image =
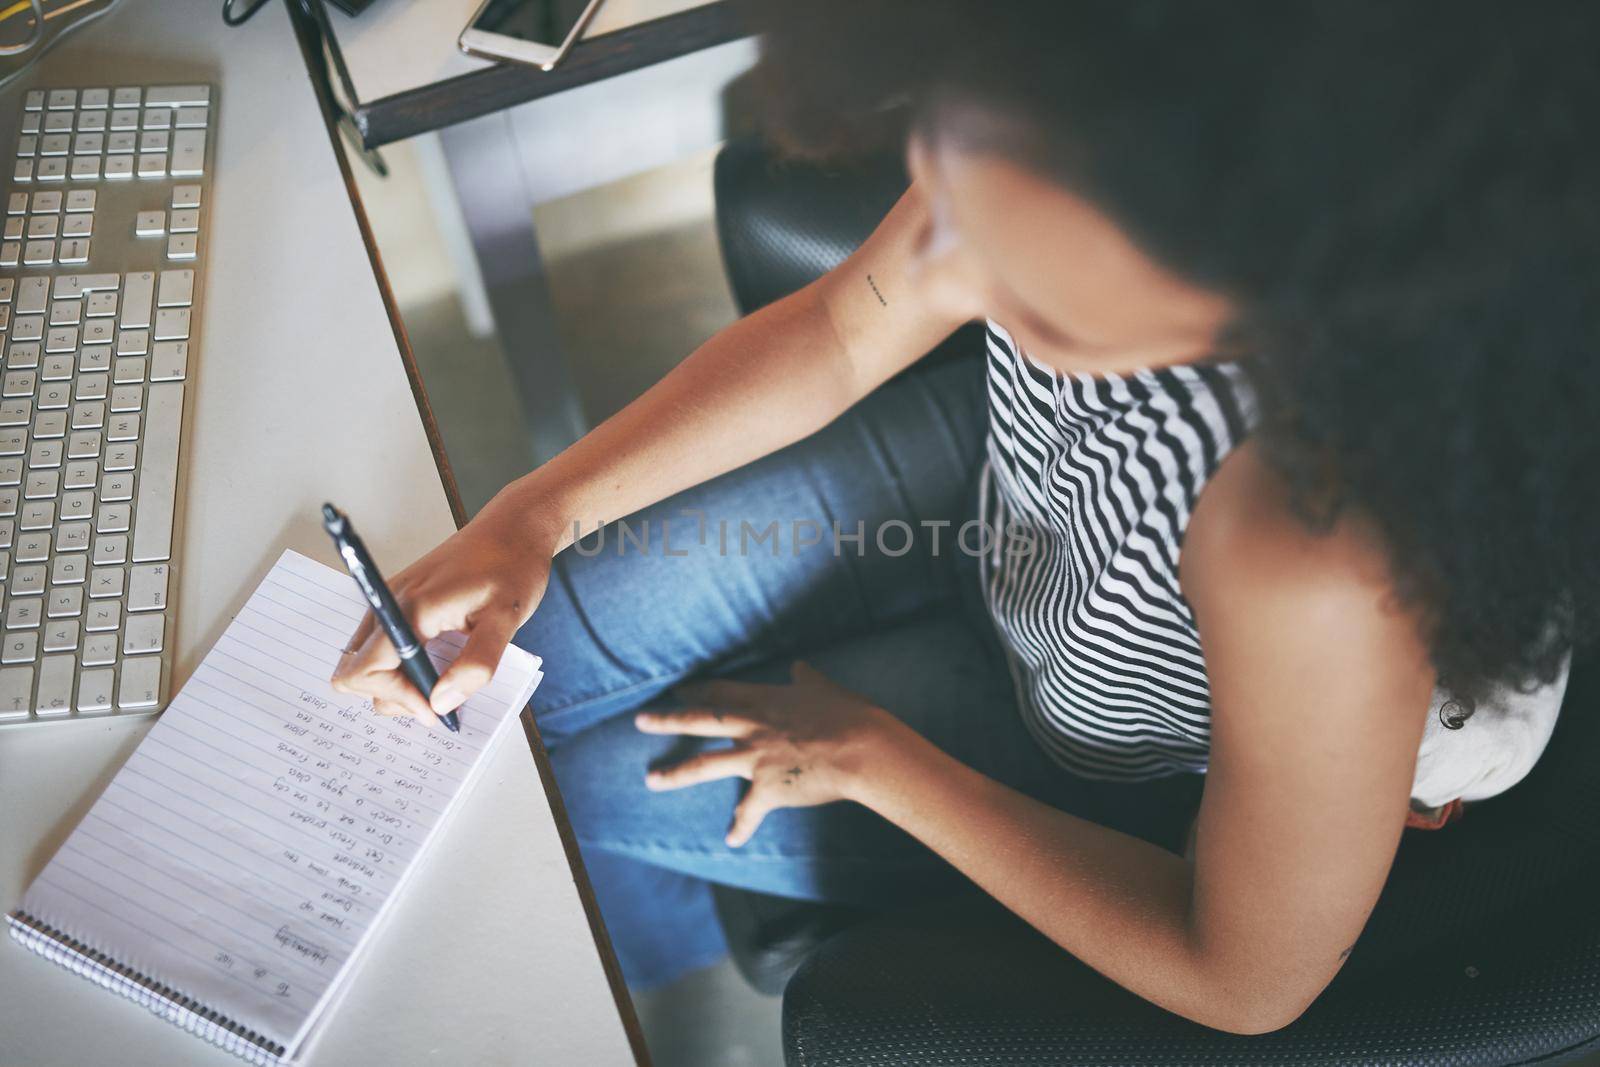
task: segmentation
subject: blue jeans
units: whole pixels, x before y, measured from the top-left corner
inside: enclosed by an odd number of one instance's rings
[[[655,985],[716,961],[727,951],[707,884],[713,882],[796,898],[888,909],[958,888],[964,879],[931,851],[873,812],[848,802],[773,812],[743,848],[728,848],[722,840],[744,782],[732,779],[665,793],[649,792],[642,783],[646,769],[725,742],[642,734],[628,714],[646,705],[668,706],[673,685],[707,674],[783,682],[791,660],[804,657],[830,678],[869,697],[960,761],[1046,803],[1177,849],[1198,798],[1198,784],[1187,777],[1124,786],[1080,779],[1052,763],[1030,736],[1018,713],[1009,671],[980,596],[977,529],[958,544],[962,525],[973,518],[986,429],[981,361],[961,360],[918,371],[884,386],[816,436],[630,517],[628,540],[617,527],[557,557],[546,597],[515,642],[544,658],[545,679],[534,698],[535,715],[624,974],[636,988]]]

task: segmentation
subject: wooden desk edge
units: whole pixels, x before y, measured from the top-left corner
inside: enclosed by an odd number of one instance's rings
[[[307,13],[292,3],[287,8],[321,109],[330,142],[362,236],[424,429],[457,528],[468,519],[405,329],[342,144],[337,123],[338,110],[322,72],[317,28]],[[520,715],[526,739],[541,781],[589,926],[591,934],[636,1064],[649,1067],[650,1058],[639,1022],[601,917],[599,907],[529,704]]]
[[[449,78],[368,102],[352,101],[353,118],[365,148],[372,149],[531,101],[749,36],[749,31],[729,0],[717,0],[684,11],[641,22],[578,43],[560,65],[548,73],[506,63]],[[329,46],[336,55],[340,49],[335,39]]]

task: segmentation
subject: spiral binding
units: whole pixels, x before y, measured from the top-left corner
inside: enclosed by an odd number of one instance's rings
[[[263,1036],[177,990],[124,965],[20,909],[6,915],[12,938],[37,954],[113,992],[133,1000],[181,1028],[261,1067],[277,1067],[285,1062],[286,1047]]]

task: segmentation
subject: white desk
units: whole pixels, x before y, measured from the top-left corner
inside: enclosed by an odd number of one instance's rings
[[[212,0],[126,0],[121,8],[68,38],[0,98],[0,115],[13,115],[28,84],[79,86],[214,81],[220,85],[214,190],[202,239],[211,241],[193,415],[185,445],[188,486],[177,594],[178,681],[183,680],[283,547],[334,562],[315,515],[325,497],[352,512],[382,563],[398,567],[450,533],[451,515],[349,197],[282,5],[271,4],[241,30],[226,29]],[[502,1064],[623,1064],[636,1062],[529,749],[515,733],[500,748],[485,780],[398,909],[308,1061],[311,1065]],[[8,1067],[105,1064],[226,1065],[238,1060],[8,942],[0,944],[0,1063]],[[153,721],[111,718],[0,731],[0,910],[9,910]]]

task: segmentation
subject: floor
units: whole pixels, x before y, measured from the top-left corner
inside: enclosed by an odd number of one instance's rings
[[[627,403],[737,314],[726,285],[711,217],[710,154],[700,154],[675,165],[542,206],[534,212],[564,346],[591,426]],[[429,147],[406,144],[384,150],[391,177],[358,174],[364,200],[465,505],[472,513],[531,465],[521,413],[498,337],[475,333],[450,266],[448,241],[429,206],[425,183]],[[635,1003],[655,1067],[782,1067],[778,998],[755,994],[726,962],[649,993],[635,994]]]

